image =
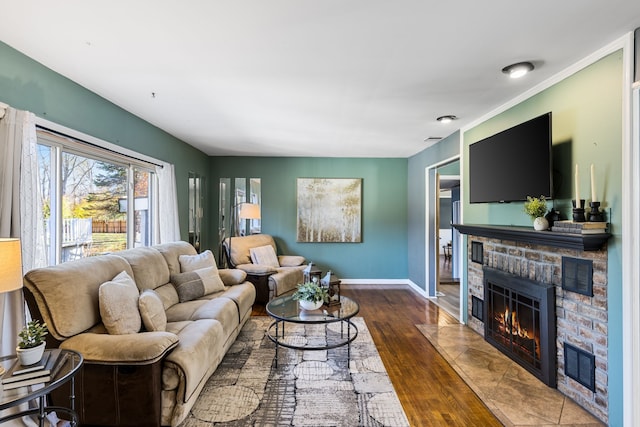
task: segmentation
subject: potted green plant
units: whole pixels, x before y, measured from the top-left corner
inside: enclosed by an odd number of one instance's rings
[[[541,195],[540,198],[535,197],[527,196],[527,200],[524,204],[524,209],[525,213],[529,215],[533,221],[534,229],[540,231],[548,229],[549,225],[548,221],[545,217],[547,210],[546,198]]]
[[[327,288],[318,283],[317,279],[316,280],[298,285],[296,291],[293,295],[293,300],[298,300],[301,308],[305,310],[314,310],[320,308],[329,297]]]
[[[16,349],[17,355],[19,360],[22,365],[31,365],[40,361],[43,355],[45,347],[45,336],[49,333],[45,323],[41,324],[38,320],[31,320],[19,333],[18,347]]]

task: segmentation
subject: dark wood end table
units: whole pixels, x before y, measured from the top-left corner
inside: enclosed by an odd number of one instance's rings
[[[247,273],[246,280],[252,283],[256,290],[256,302],[258,303],[265,304],[269,302],[269,284],[268,286],[269,277],[276,272],[266,272],[264,273]]]

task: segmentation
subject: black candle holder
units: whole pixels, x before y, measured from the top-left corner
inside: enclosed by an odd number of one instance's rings
[[[594,222],[602,222],[604,221],[604,217],[603,213],[599,211],[600,203],[601,202],[593,201],[589,203],[591,210],[589,216],[589,221]]]
[[[584,207],[576,208],[576,201],[572,199],[573,211],[573,221],[576,222],[585,222],[586,220],[585,215],[585,211]],[[580,203],[581,201],[580,206],[585,206],[585,200],[581,198]]]

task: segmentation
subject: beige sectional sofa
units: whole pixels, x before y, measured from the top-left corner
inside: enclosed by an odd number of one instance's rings
[[[28,272],[24,278],[26,299],[33,317],[44,320],[51,331],[47,345],[76,350],[83,354],[86,364],[76,379],[76,406],[82,425],[177,425],[185,418],[206,383],[250,316],[255,298],[255,287],[244,279],[246,274],[239,270],[209,268],[184,271],[185,266],[194,266],[206,259],[184,241],[149,247],[144,247],[65,263]],[[132,298],[123,296],[130,292],[133,281],[137,287],[132,294],[138,306],[131,307]]]
[[[248,280],[255,284],[258,290],[258,301],[263,303],[292,290],[303,281],[303,271],[306,267],[304,257],[295,255],[277,255],[277,246],[272,236],[267,234],[255,234],[224,239],[224,247],[231,267],[243,270],[248,274]]]

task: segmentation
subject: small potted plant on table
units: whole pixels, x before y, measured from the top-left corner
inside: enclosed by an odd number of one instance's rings
[[[524,211],[530,216],[533,221],[534,229],[538,231],[545,230],[549,228],[549,223],[545,216],[547,209],[546,200],[544,196],[540,196],[540,198],[533,197],[527,196],[527,200],[524,204]]]
[[[328,299],[328,289],[320,284],[314,276],[314,281],[297,285],[297,290],[293,295],[293,299],[299,301],[300,307],[304,310],[314,310],[320,308]]]
[[[45,336],[49,333],[46,324],[40,324],[38,320],[31,320],[19,333],[18,347],[16,349],[18,359],[23,366],[35,364],[41,360],[45,349]]]

